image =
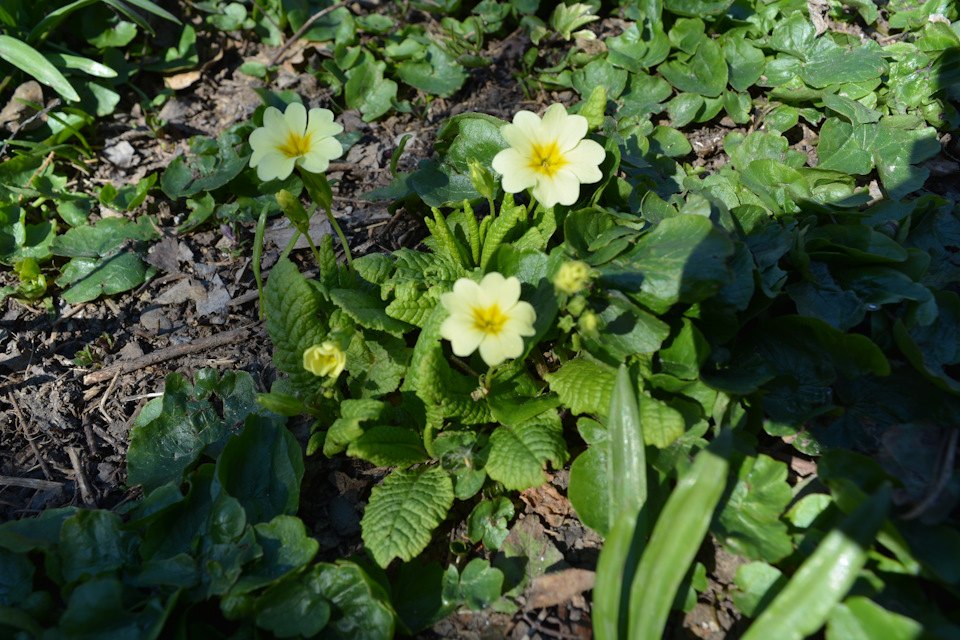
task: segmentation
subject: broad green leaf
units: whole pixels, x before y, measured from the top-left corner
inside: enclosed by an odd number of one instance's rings
[[[489,561],[479,558],[475,558],[467,564],[460,576],[456,580],[456,567],[452,564],[447,571],[448,579],[444,580],[443,599],[444,603],[463,602],[473,611],[480,611],[487,608],[500,597],[503,585],[504,577],[503,573],[498,569],[491,567]]]
[[[745,38],[740,35],[732,35],[723,39],[722,51],[726,62],[729,68],[729,82],[731,87],[740,92],[745,91],[759,80],[764,68],[765,61],[762,51],[754,46]]]
[[[285,576],[309,564],[317,554],[319,543],[307,534],[306,526],[299,518],[288,515],[278,515],[270,521],[254,525],[257,543],[263,549],[263,555],[254,563],[245,569],[239,580],[231,589],[230,594],[242,594],[276,582]]]
[[[764,562],[753,562],[741,565],[736,569],[735,582],[738,590],[734,592],[732,598],[738,609],[746,615],[753,617],[770,603],[775,595],[786,584],[787,579],[780,570]]]
[[[293,263],[285,259],[275,265],[265,286],[263,301],[267,328],[276,351],[274,357],[278,367],[289,375],[295,388],[302,391],[312,390],[318,386],[321,379],[303,368],[303,353],[309,347],[322,342],[327,332],[319,317],[320,301],[318,291],[309,285]]]
[[[348,444],[361,436],[365,430],[361,423],[381,420],[386,409],[386,404],[382,401],[371,399],[347,399],[340,402],[340,410],[341,416],[331,425],[325,438],[323,451],[328,457],[343,452]]]
[[[392,80],[384,78],[383,73],[387,65],[382,61],[375,61],[371,59],[350,71],[344,89],[344,96],[349,107],[359,109],[363,115],[363,121],[369,122],[378,118],[391,109],[397,94],[397,84]]]
[[[866,315],[865,303],[852,291],[846,290],[839,285],[831,275],[827,265],[820,262],[811,262],[809,269],[810,279],[787,285],[786,292],[794,302],[800,315],[818,318],[835,328],[845,331],[859,324]]]
[[[110,511],[102,510],[83,510],[64,521],[61,531],[59,552],[61,558],[63,579],[68,583],[85,578],[93,578],[119,570],[123,567],[133,563],[138,542],[138,536],[132,532],[123,531],[121,518]]]
[[[821,129],[820,138],[817,148],[819,162],[818,167],[825,169],[833,169],[857,175],[865,175],[874,168],[874,159],[871,151],[872,143],[871,134],[875,134],[876,129],[872,127],[856,126],[835,118],[828,118]]]
[[[407,563],[401,564],[395,577],[391,579],[392,596],[391,600],[399,618],[412,634],[416,634],[445,618],[459,606],[459,602],[448,602],[442,599],[442,589],[445,585],[444,571],[439,562],[421,564],[417,559]]]
[[[51,248],[55,255],[78,258],[92,258],[108,256],[122,250],[125,243],[132,241],[147,241],[159,238],[159,234],[149,216],[141,216],[135,224],[124,218],[106,218],[93,225],[85,225],[70,229],[55,240]]]
[[[129,592],[129,586],[114,578],[104,578],[80,584],[70,594],[67,607],[59,621],[62,628],[69,629],[72,637],[81,640],[93,640],[103,638],[135,638],[158,634],[171,610],[164,607],[158,596],[139,601],[135,609],[126,609],[124,595]]]
[[[376,562],[382,567],[386,567],[394,557],[407,561],[421,552],[429,543],[433,530],[442,522],[453,503],[453,486],[448,474],[438,467],[423,467],[415,470],[405,471],[396,468],[380,486],[374,487],[361,524],[364,543]]]
[[[582,523],[604,536],[610,532],[610,509],[607,453],[604,446],[596,445],[590,447],[579,455],[571,466],[568,493],[568,497]]]
[[[313,572],[291,577],[267,589],[255,602],[256,621],[257,626],[271,632],[280,638],[293,637],[312,637],[319,633],[329,622],[331,611],[330,604],[321,591],[320,584]]]
[[[227,439],[234,435],[242,422],[256,407],[256,393],[252,378],[245,372],[229,372],[224,374],[216,390],[223,410],[222,419],[208,398],[210,387],[195,389],[178,374],[171,374],[166,377],[163,397],[158,400],[156,415],[147,419],[142,415],[132,430],[128,455],[128,481],[131,485],[143,484],[146,493],[169,482],[180,483],[183,479],[183,472],[196,462],[205,449],[219,453]]]
[[[11,36],[0,34],[0,58],[4,59],[15,68],[20,69],[34,77],[40,82],[52,88],[68,101],[78,102],[80,97],[65,76],[46,58],[38,51],[28,44]]]
[[[800,210],[799,201],[812,199],[812,192],[809,184],[800,172],[776,160],[770,159],[760,159],[750,163],[742,172],[741,178],[744,184],[760,197],[764,204],[777,212],[788,213],[794,213]]]
[[[33,592],[34,567],[25,554],[15,553],[4,548],[0,547],[0,607],[12,607],[18,605]],[[504,538],[506,532],[504,527]]]
[[[423,447],[422,438],[414,431],[403,427],[391,426],[375,426],[364,431],[360,437],[349,444],[346,450],[347,455],[364,459],[378,466],[388,466],[407,467],[428,460],[429,456]]]
[[[718,540],[732,552],[749,558],[774,563],[781,560],[794,551],[786,524],[779,519],[794,496],[786,481],[787,473],[786,464],[763,455],[754,458],[746,458],[740,467],[737,483],[719,516],[716,531]]]
[[[547,374],[543,377],[550,385],[550,389],[558,395],[564,406],[568,407],[573,414],[591,413],[597,415],[605,415],[609,408],[611,396],[616,378],[615,370],[606,365],[582,358],[576,358],[565,363],[556,372]]]
[[[320,592],[330,601],[331,609],[330,622],[324,630],[324,636],[334,640],[388,640],[394,637],[395,614],[382,587],[357,565],[340,559],[336,565],[328,564],[317,565],[314,570],[320,582]]]
[[[888,66],[879,47],[862,46],[852,50],[835,46],[811,54],[801,68],[799,76],[809,85],[817,88],[846,83],[856,83],[879,78],[887,72]]]
[[[249,521],[253,523],[269,521],[280,515],[291,515],[296,513],[299,503],[300,484],[304,471],[304,465],[300,448],[293,434],[280,422],[265,417],[250,415],[246,419],[243,431],[236,437],[229,440],[217,462],[217,478],[224,490],[231,496],[237,499],[245,510]]]
[[[694,215],[683,215],[663,220],[651,231],[641,236],[635,248],[613,261],[610,265],[623,265],[624,272],[619,273],[605,267],[599,268],[604,281],[615,287],[631,284],[632,288],[623,287],[634,299],[656,312],[663,312],[677,302],[696,302],[716,293],[719,286],[732,280],[727,261],[734,254],[734,247],[727,235],[715,228],[709,219]]]
[[[717,42],[705,35],[701,37],[697,51],[689,61],[672,60],[661,65],[658,70],[674,87],[681,91],[687,91],[709,97],[716,97],[720,95],[727,83],[728,71],[723,52]]]
[[[864,596],[854,596],[835,606],[829,614],[825,636],[827,640],[917,640],[927,634],[924,625],[917,621],[902,615],[887,610]]]
[[[425,57],[418,60],[406,60],[398,65],[397,72],[400,78],[407,84],[426,93],[433,94],[443,98],[449,97],[461,88],[468,76],[461,65],[436,44],[431,42],[425,49]]]
[[[496,428],[490,438],[491,449],[486,466],[486,470],[490,477],[504,484],[508,489],[520,491],[533,486],[538,486],[547,480],[543,469],[548,462],[556,469],[561,468],[568,458],[566,443],[562,434],[562,426],[558,417],[554,412],[544,413],[521,424]]]
[[[661,154],[668,157],[680,157],[688,154],[692,151],[692,147],[690,143],[683,134],[674,128],[661,125],[658,125],[654,130],[649,137],[650,147],[650,152],[654,154]],[[691,120],[697,115],[695,113],[691,118]]]
[[[508,534],[507,525],[514,515],[514,507],[510,499],[503,495],[492,500],[486,500],[479,503],[471,513],[467,520],[467,537],[474,543],[483,542],[484,546],[492,550],[498,550]]]
[[[856,125],[874,123],[878,121],[882,116],[881,112],[869,108],[854,100],[834,94],[828,93],[823,94],[823,101],[826,106],[841,115],[847,118],[851,124]]]

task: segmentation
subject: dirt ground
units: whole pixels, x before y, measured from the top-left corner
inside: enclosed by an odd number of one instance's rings
[[[126,486],[125,456],[131,425],[146,401],[161,394],[165,375],[175,371],[191,378],[201,368],[248,371],[265,392],[278,374],[271,361],[272,348],[258,315],[256,287],[251,269],[253,228],[222,226],[180,236],[174,230],[188,215],[182,201],[171,203],[157,188],[135,215],[152,214],[164,236],[151,248],[150,261],[161,269],[157,276],[136,290],[72,307],[55,298],[56,315],[7,298],[0,311],[0,522],[36,515],[46,509],[71,505],[111,509],[141,496],[139,488]],[[402,210],[392,216],[386,204],[359,199],[361,194],[388,182],[390,157],[404,133],[412,133],[398,167],[409,171],[431,154],[436,131],[446,119],[465,110],[489,113],[509,121],[518,108],[541,111],[551,102],[575,103],[575,93],[541,93],[528,101],[511,75],[529,44],[519,32],[491,45],[492,66],[477,69],[454,99],[426,101],[422,114],[398,114],[366,124],[355,110],[339,113],[337,121],[363,136],[329,175],[335,186],[335,213],[345,228],[354,255],[416,246],[427,231],[419,220]],[[89,176],[78,175],[76,190],[90,192],[108,181],[120,188],[166,166],[171,159],[186,152],[191,135],[215,136],[233,124],[248,120],[261,102],[254,89],[265,85],[237,69],[245,59],[269,60],[276,50],[224,36],[201,42],[201,76],[164,105],[158,115],[167,124],[155,135],[134,95],[126,96],[115,114],[97,125],[101,155]],[[578,521],[565,496],[567,471],[560,471],[546,486],[525,492],[516,506],[524,528],[558,552],[568,567],[555,582],[538,584],[522,598],[520,611],[512,615],[490,612],[456,614],[419,636],[423,638],[591,638],[590,585],[601,540]],[[359,521],[370,490],[387,472],[347,458],[324,459],[319,453],[308,459],[300,514],[320,543],[321,558],[343,557],[361,549]],[[670,638],[737,638],[738,615],[725,595],[739,561],[708,540],[699,558],[707,565],[710,585],[691,614],[674,616]],[[309,72],[318,57],[311,46],[294,45],[283,56],[282,71],[269,88],[297,90],[309,106],[330,106],[331,95]],[[683,160],[712,170],[723,163],[722,138],[737,126],[721,120],[691,134],[694,152]],[[285,241],[269,232],[263,264],[269,270]],[[163,88],[161,77],[140,75],[141,89],[149,96]],[[134,149],[121,167],[107,159],[121,142]],[[85,347],[100,361],[90,366],[76,366],[74,356]],[[290,426],[305,444],[307,427],[293,420]],[[309,255],[301,255],[304,269],[310,270]],[[614,27],[598,22],[597,31]],[[103,209],[99,216],[118,215]]]

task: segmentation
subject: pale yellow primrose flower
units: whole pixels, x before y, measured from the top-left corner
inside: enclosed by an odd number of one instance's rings
[[[257,168],[258,177],[262,180],[285,179],[290,175],[296,165],[311,173],[321,173],[327,170],[330,160],[340,157],[344,151],[341,145],[333,136],[343,131],[343,127],[333,121],[333,113],[327,109],[315,108],[307,112],[304,106],[298,103],[291,103],[284,113],[274,107],[268,107],[263,114],[263,125],[252,132],[249,139],[252,150],[249,166]]]
[[[514,116],[513,123],[504,125],[500,133],[511,146],[494,156],[492,167],[502,175],[502,188],[509,193],[517,193],[531,187],[533,196],[547,208],[557,204],[572,205],[579,198],[580,184],[596,183],[603,178],[599,166],[605,156],[604,148],[595,141],[584,139],[588,130],[587,118],[577,115],[568,115],[562,104],[554,104],[548,108],[542,120],[532,112],[520,111]]]
[[[521,290],[520,281],[516,277],[504,278],[500,273],[492,272],[484,276],[480,284],[466,278],[457,279],[452,291],[443,294],[439,300],[449,314],[440,327],[440,335],[451,343],[453,354],[462,357],[468,356],[479,348],[481,357],[488,366],[496,366],[505,360],[521,356],[524,350],[523,336],[532,336],[536,333],[533,325],[536,319],[536,312],[530,303],[519,300]]]
[[[569,261],[562,264],[553,281],[555,288],[561,292],[573,295],[577,293],[583,289],[589,281],[591,271],[589,265],[581,261]]]
[[[321,344],[309,347],[303,354],[303,367],[315,375],[336,378],[341,374],[345,367],[346,361],[346,356],[342,349],[334,342],[325,341]]]

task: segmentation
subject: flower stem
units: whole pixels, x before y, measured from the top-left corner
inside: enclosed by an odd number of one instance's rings
[[[346,259],[351,276],[356,280],[356,275],[350,250],[344,234],[340,226],[331,212],[330,208],[325,208],[327,216],[339,239],[344,250]],[[313,246],[312,240],[310,245]]]

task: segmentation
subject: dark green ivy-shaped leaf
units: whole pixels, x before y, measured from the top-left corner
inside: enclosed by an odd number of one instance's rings
[[[793,552],[793,546],[785,524],[780,517],[792,499],[792,492],[786,481],[787,473],[786,464],[764,455],[755,458],[751,457],[745,459],[740,468],[737,482],[717,520],[716,536],[725,547],[735,553],[757,560],[776,563]]]
[[[468,76],[464,69],[455,59],[451,57],[439,46],[432,42],[425,48],[425,57],[418,60],[405,60],[398,65],[397,72],[401,79],[407,84],[426,93],[436,95],[442,98],[447,98],[460,89]]]
[[[669,61],[658,67],[658,71],[678,90],[699,94],[708,97],[719,97],[726,85],[728,77],[728,70],[720,44],[705,35],[701,37],[697,51],[688,63],[678,60]]]

